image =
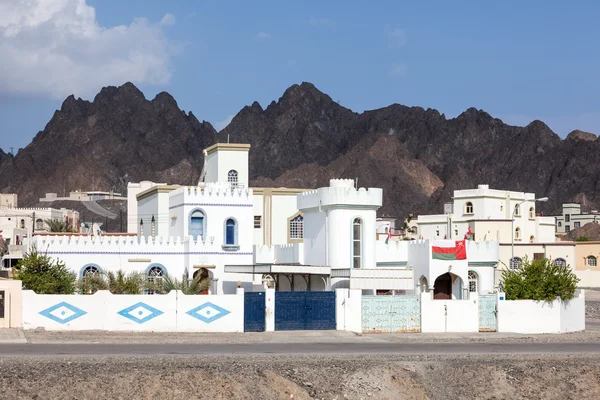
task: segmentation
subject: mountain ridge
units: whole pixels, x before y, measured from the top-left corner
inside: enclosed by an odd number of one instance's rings
[[[0,191],[18,193],[23,205],[33,204],[47,192],[66,190],[110,189],[125,193],[127,181],[151,180],[185,184],[195,184],[203,164],[202,150],[220,140],[251,144],[249,159],[251,185],[263,186],[312,187],[326,185],[329,178],[358,178],[360,186],[382,187],[385,191],[382,213],[398,215],[441,212],[443,202],[450,200],[453,190],[472,188],[484,182],[494,188],[532,192],[552,199],[538,208],[546,212],[556,212],[562,202],[583,196],[592,208],[600,204],[600,142],[595,134],[574,130],[563,140],[543,122],[536,120],[524,127],[509,126],[483,110],[471,107],[450,120],[436,109],[397,104],[358,113],[340,105],[310,83],[303,82],[287,88],[280,98],[264,108],[256,101],[240,110],[227,127],[218,133],[208,121],[199,121],[193,113],[180,110],[175,99],[168,92],[160,92],[151,101],[132,83],[102,88],[92,102],[69,96],[31,143],[14,156],[0,151]]]

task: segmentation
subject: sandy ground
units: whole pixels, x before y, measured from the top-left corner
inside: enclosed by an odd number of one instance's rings
[[[0,399],[313,399],[600,399],[600,356],[562,355],[430,355],[426,356],[354,355],[339,356],[309,355],[240,355],[213,356],[76,357],[3,357],[0,361]],[[586,297],[586,319],[589,324],[586,332],[560,335],[451,334],[357,335],[345,332],[272,332],[252,334],[230,334],[98,332],[60,332],[26,331],[25,336],[30,343],[191,343],[323,342],[342,341],[350,346],[353,341],[420,342],[475,342],[538,341],[551,342],[600,341],[600,291]]]
[[[494,356],[490,357],[460,356],[399,357],[379,356],[257,356],[239,355],[206,357],[32,358],[3,358],[0,362],[0,396],[4,399],[282,399],[598,399],[600,395],[600,358],[543,356]]]

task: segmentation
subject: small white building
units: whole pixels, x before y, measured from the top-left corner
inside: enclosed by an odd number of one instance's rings
[[[600,220],[600,212],[597,210],[592,210],[589,212],[581,212],[581,204],[577,203],[563,203],[562,208],[562,214],[554,217],[556,220],[556,232],[559,234],[566,234],[573,230],[581,227],[588,223],[598,223]]]

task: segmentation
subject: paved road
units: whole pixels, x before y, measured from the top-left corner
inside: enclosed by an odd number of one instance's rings
[[[549,354],[553,353],[600,355],[600,343],[584,342],[564,343],[532,343],[527,343],[266,343],[244,344],[6,344],[0,345],[0,356],[93,355],[127,356],[136,355],[212,355],[245,354],[387,354],[405,355],[448,354]]]

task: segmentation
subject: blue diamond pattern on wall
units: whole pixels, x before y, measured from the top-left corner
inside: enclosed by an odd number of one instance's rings
[[[64,324],[74,320],[88,313],[70,304],[65,302],[61,302],[51,307],[41,311],[39,314],[61,324]]]
[[[118,312],[118,314],[135,322],[141,324],[161,315],[161,314],[165,313],[157,309],[142,302],[139,302]]]
[[[207,302],[203,304],[186,312],[187,314],[204,322],[210,323],[231,313],[227,310],[210,302]]]

